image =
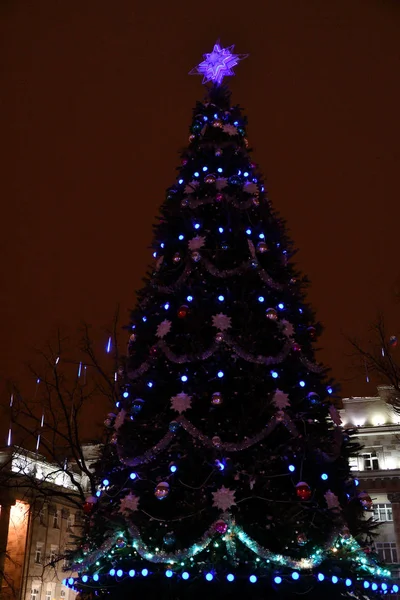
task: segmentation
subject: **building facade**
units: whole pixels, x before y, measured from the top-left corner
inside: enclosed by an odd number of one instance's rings
[[[343,428],[356,428],[358,440],[362,446],[359,456],[352,460],[351,468],[359,484],[360,491],[367,491],[373,501],[374,518],[381,524],[377,531],[377,536],[375,540],[375,548],[381,559],[385,561],[395,578],[400,578],[400,415],[393,407],[393,389],[389,386],[378,386],[378,395],[371,397],[353,397],[343,399],[343,408],[340,412]]]
[[[0,478],[4,483],[0,487],[0,562],[1,600],[74,600],[75,593],[62,584],[62,580],[69,576],[68,564],[64,556],[66,551],[72,548],[75,542],[75,536],[79,536],[83,516],[78,497],[74,502],[76,490],[66,472],[49,462],[42,456],[17,448],[8,448],[0,452]],[[88,461],[96,455],[96,446],[85,446],[85,452]],[[76,477],[84,489],[89,490],[89,480],[77,472]],[[43,484],[51,492],[44,495],[37,492]]]

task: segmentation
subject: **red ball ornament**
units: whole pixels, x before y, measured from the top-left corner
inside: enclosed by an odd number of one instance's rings
[[[85,513],[86,514],[90,514],[93,509],[93,508],[97,501],[96,497],[92,496],[88,496],[83,506],[83,510]]]
[[[181,319],[186,318],[189,313],[189,307],[186,305],[182,305],[178,310],[177,316]]]
[[[309,500],[311,496],[311,490],[309,485],[305,482],[299,482],[296,486],[296,496],[302,500]]]
[[[311,326],[307,328],[307,332],[308,332],[310,338],[313,340],[316,338],[316,328],[313,326]]]
[[[227,523],[222,520],[218,520],[214,525],[214,528],[216,532],[221,534],[225,534],[228,528],[228,527]]]

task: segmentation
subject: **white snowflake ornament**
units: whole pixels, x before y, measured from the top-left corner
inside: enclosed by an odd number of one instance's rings
[[[171,329],[171,325],[172,325],[171,321],[167,320],[164,320],[158,325],[156,334],[158,338],[162,338],[166,335],[168,334]]]
[[[187,410],[191,408],[191,400],[192,398],[185,393],[182,392],[175,396],[171,398],[171,405],[172,409],[180,413],[182,413]]]
[[[342,425],[342,421],[339,413],[335,406],[332,403],[329,408],[329,410],[330,416],[333,422],[338,426]]]
[[[138,510],[139,501],[139,497],[136,496],[131,492],[123,498],[121,499],[120,504],[119,512],[126,515],[127,513],[128,515],[131,510],[133,512]]]
[[[283,333],[286,337],[291,338],[294,334],[294,328],[292,324],[288,321],[284,319],[280,320],[280,325]]]
[[[222,486],[220,489],[213,493],[213,506],[224,511],[228,510],[231,506],[236,505],[235,498],[235,491],[229,489]]]
[[[185,194],[192,194],[199,185],[199,182],[194,180],[195,181],[192,181],[184,187]]]
[[[228,133],[230,136],[234,136],[238,134],[237,127],[231,124],[224,124],[222,128],[224,132]]]
[[[276,388],[273,398],[272,402],[277,409],[282,410],[290,406],[289,398],[288,394],[286,394],[282,391]]]
[[[227,185],[227,179],[225,178],[217,178],[215,183],[217,191],[218,190],[220,190],[226,187]]]
[[[243,190],[247,193],[252,194],[256,194],[258,191],[258,186],[256,183],[247,181],[247,182],[244,183]]]
[[[204,246],[206,237],[202,236],[196,236],[189,241],[188,244],[189,249],[193,251],[201,248]]]
[[[119,429],[124,422],[127,413],[126,412],[124,409],[121,409],[115,419],[114,425],[114,429],[117,430]]]
[[[214,327],[221,331],[225,331],[231,327],[231,318],[226,315],[222,313],[213,316],[212,319],[212,323]]]
[[[324,497],[326,501],[328,509],[335,509],[340,508],[340,504],[337,496],[330,490],[329,490],[325,493]]]

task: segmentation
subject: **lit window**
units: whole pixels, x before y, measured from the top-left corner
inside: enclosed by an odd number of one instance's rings
[[[67,521],[67,530],[71,532],[74,526],[74,515],[72,514],[70,514]]]
[[[393,521],[393,517],[392,506],[390,503],[379,503],[374,505],[374,518],[379,521]]]
[[[31,592],[30,600],[39,600],[39,590],[37,588],[33,588],[32,587]]]
[[[46,600],[51,600],[52,595],[51,590],[46,590],[45,599]]]
[[[57,509],[54,513],[53,518],[53,528],[59,528],[59,515]]]
[[[376,546],[376,550],[381,560],[388,564],[398,563],[397,550],[395,542],[378,542],[374,545]]]
[[[355,471],[353,470],[358,470],[358,457],[351,457],[350,456],[349,461],[350,470]]]
[[[372,452],[364,452],[361,456],[363,460],[363,464],[364,470],[368,471],[375,470],[379,470],[379,465],[378,458],[375,451],[370,451]]]
[[[42,543],[38,543],[36,544],[35,559],[35,563],[40,564],[42,561]]]

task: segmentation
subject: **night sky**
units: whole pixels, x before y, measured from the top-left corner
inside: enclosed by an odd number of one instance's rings
[[[299,253],[296,262],[313,283],[308,296],[325,328],[319,358],[332,367],[345,395],[375,394],[375,387],[350,368],[349,347],[343,336],[364,336],[378,309],[385,311],[391,332],[400,334],[399,309],[394,294],[400,291],[399,231],[400,49],[400,3],[396,0],[271,0],[216,2],[97,0],[67,2],[60,0],[2,0],[0,7],[1,258],[0,315],[0,388],[8,377],[24,378],[24,364],[32,359],[34,347],[42,347],[59,326],[65,332],[73,331],[83,319],[99,330],[111,322],[117,302],[126,318],[150,259],[151,226],[167,187],[174,182],[179,150],[187,143],[192,107],[204,96],[200,78],[187,75],[220,36],[223,45],[236,44],[235,51],[251,55],[238,66],[231,82],[233,101],[244,107],[249,120],[249,137],[256,161],[264,172],[271,200],[288,224]]]

